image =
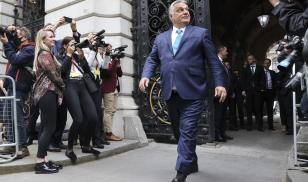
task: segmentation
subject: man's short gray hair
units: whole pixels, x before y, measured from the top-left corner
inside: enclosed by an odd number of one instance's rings
[[[169,7],[169,16],[173,13],[174,7],[175,5],[179,3],[183,3],[187,5],[188,5],[188,4],[187,0],[177,0],[173,2]]]
[[[31,31],[26,27],[22,27],[18,28],[22,37],[25,37],[27,40],[31,40]]]

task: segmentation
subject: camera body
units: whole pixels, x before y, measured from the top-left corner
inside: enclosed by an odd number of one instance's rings
[[[124,49],[128,47],[128,45],[123,45],[121,46],[116,48],[111,52],[110,57],[113,59],[120,59],[126,56],[125,55],[125,54],[122,52],[126,50]]]
[[[17,34],[16,30],[12,31],[10,31],[6,28],[8,27],[0,26],[0,35],[3,36],[4,36],[5,33],[7,37],[10,42],[12,42],[17,48],[20,44],[20,40],[17,36]]]
[[[291,70],[294,63],[302,60],[302,56],[301,55],[303,47],[303,39],[298,36],[294,36],[290,39],[285,41],[288,41],[286,45],[281,43],[276,51],[284,52],[284,48],[288,49],[292,51],[288,56],[283,59],[279,61],[279,63],[277,67],[280,71],[287,71]]]
[[[107,46],[105,42],[104,40],[103,42],[105,30],[104,29],[95,34],[96,38],[97,36],[96,40],[96,44],[94,46],[95,48],[100,47],[105,47]],[[88,40],[85,40],[83,41],[74,45],[79,48],[84,48],[89,47],[91,46]]]

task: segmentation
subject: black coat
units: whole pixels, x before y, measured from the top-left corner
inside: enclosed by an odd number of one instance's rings
[[[276,6],[272,12],[275,16],[279,18],[279,24],[285,29],[288,34],[303,36],[305,32],[308,27],[308,11],[307,7],[303,7],[298,4],[292,3],[288,4],[280,1],[279,5]]]

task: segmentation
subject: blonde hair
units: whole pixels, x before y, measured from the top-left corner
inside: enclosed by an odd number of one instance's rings
[[[48,47],[44,42],[44,40],[47,36],[48,35],[47,32],[52,32],[54,35],[54,32],[52,30],[48,29],[42,29],[37,32],[36,40],[35,43],[36,41],[35,52],[34,62],[33,69],[35,73],[37,70],[39,51],[41,50],[49,52],[51,52],[51,48]],[[60,64],[57,60],[55,56],[53,56],[56,63],[56,64],[60,65]]]

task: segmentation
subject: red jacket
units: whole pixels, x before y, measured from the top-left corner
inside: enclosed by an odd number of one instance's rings
[[[103,71],[102,76],[102,80],[101,89],[102,93],[109,93],[114,92],[117,87],[118,77],[120,77],[122,76],[122,72],[121,67],[117,67],[118,64],[120,64],[120,61],[115,59],[114,60],[113,59],[109,65],[109,68],[105,70],[101,70]],[[118,93],[120,90],[120,88],[118,84]]]

